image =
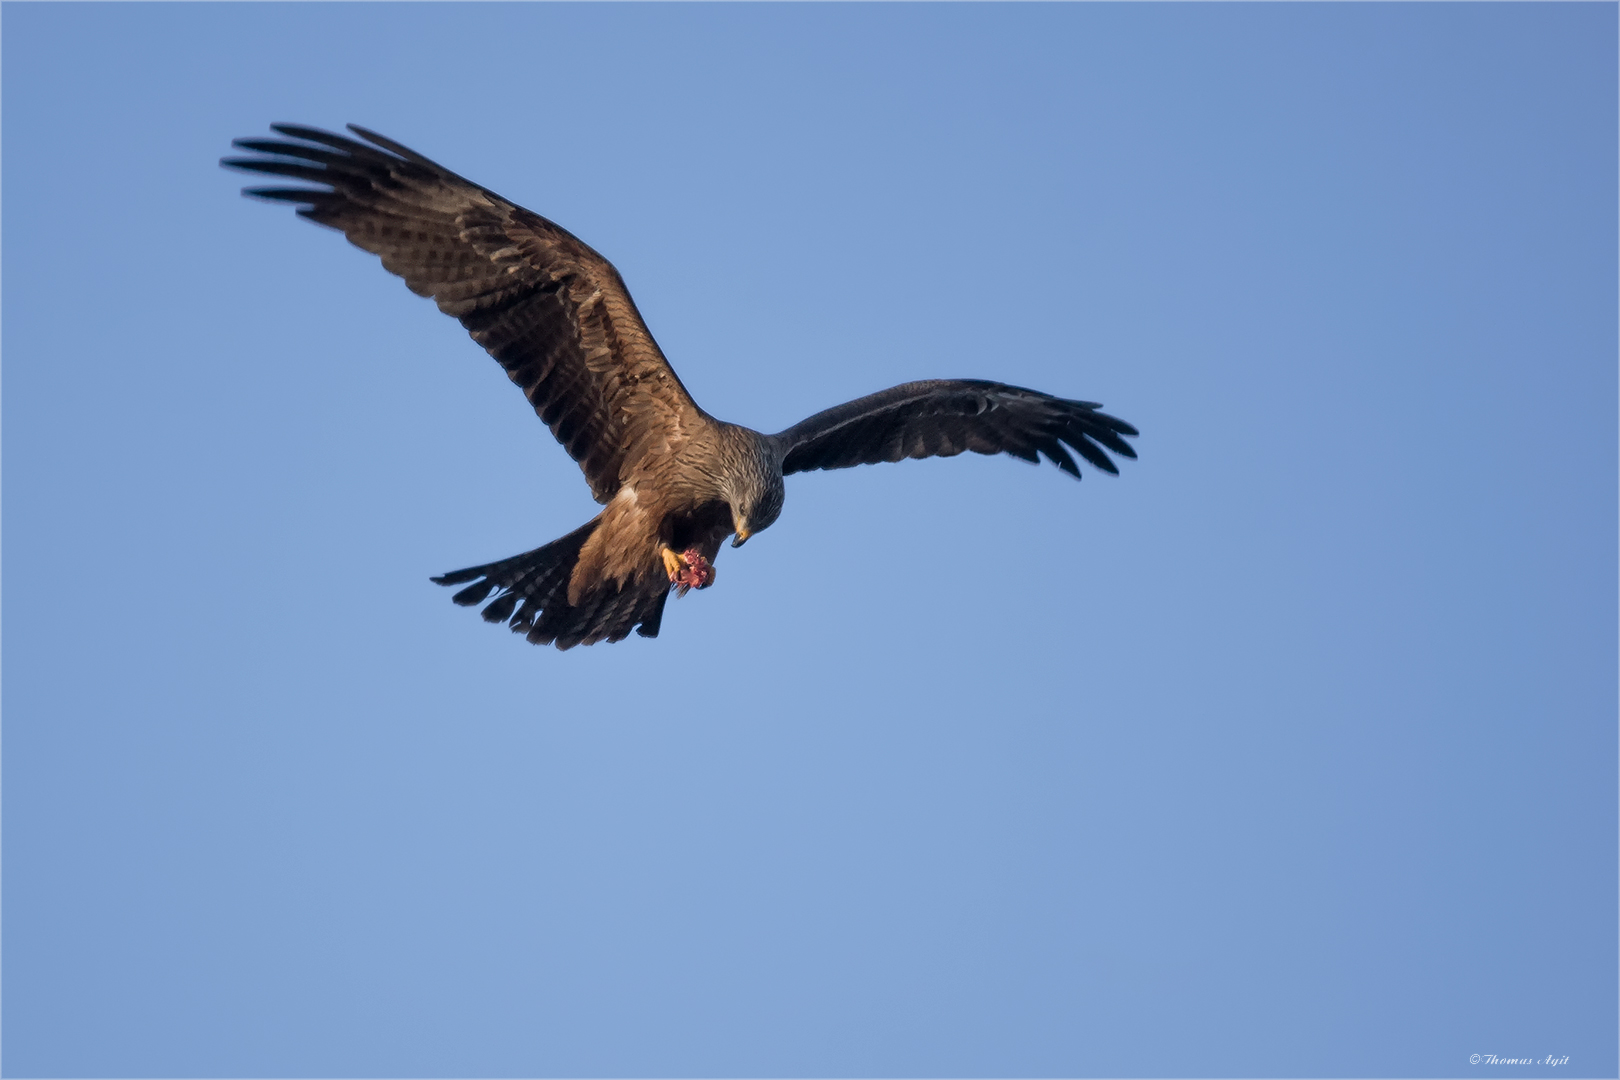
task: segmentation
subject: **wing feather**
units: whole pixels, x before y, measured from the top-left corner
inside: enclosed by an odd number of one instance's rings
[[[432,299],[498,361],[584,473],[596,500],[606,503],[634,463],[634,447],[677,445],[713,421],[693,402],[648,331],[618,273],[607,260],[559,226],[467,180],[394,141],[351,124],[362,141],[306,126],[271,125],[284,139],[239,139],[233,145],[258,156],[223,159],[228,167],[324,186],[245,188],[245,195],[297,205],[299,215],[343,232],[352,243],[374,254],[415,293]]]
[[[1133,460],[1137,455],[1125,438],[1138,435],[1136,428],[1103,412],[1097,403],[1063,399],[1023,388],[982,380],[932,380],[901,385],[821,412],[774,436],[783,452],[783,474],[932,456],[953,456],[966,450],[982,454],[1006,453],[1037,464],[1043,456],[1077,479],[1081,474],[1071,450],[1099,470],[1117,475],[1118,468],[1105,450]]]

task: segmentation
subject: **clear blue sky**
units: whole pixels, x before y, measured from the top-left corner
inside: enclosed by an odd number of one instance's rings
[[[5,6],[3,17],[4,1069],[8,1075],[985,1075],[1614,1076],[1616,1065],[1616,9],[1614,5],[1092,6]],[[791,478],[781,521],[721,563],[718,587],[671,603],[661,637],[563,653],[535,648],[453,606],[428,575],[536,547],[594,512],[581,476],[495,366],[456,326],[340,237],[248,200],[215,160],[274,121],[370,125],[567,226],[615,261],[680,375],[711,413],[769,431],[856,395],[921,376],[983,376],[1101,402],[1143,431],[1119,480],[976,456]],[[1570,1059],[1558,1070],[1468,1064],[1471,1053]]]

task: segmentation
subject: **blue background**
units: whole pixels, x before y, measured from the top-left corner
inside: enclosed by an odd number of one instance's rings
[[[9,6],[4,7],[4,1060],[9,1075],[1616,1075],[1616,6]],[[793,477],[780,523],[722,561],[719,587],[670,604],[661,639],[555,653],[483,624],[426,577],[537,546],[595,512],[578,471],[462,330],[337,236],[242,198],[215,159],[277,121],[370,125],[567,226],[617,263],[677,371],[711,413],[769,431],[864,392],[922,376],[984,376],[1102,402],[1144,432],[1119,480],[978,457]],[[1559,1069],[1469,1066],[1468,1054],[1570,1057]]]

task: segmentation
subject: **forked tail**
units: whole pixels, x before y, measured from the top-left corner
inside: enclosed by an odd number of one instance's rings
[[[656,637],[669,591],[668,583],[655,580],[638,585],[634,577],[619,587],[609,584],[584,597],[578,607],[568,605],[568,585],[583,546],[600,523],[600,515],[574,531],[535,550],[489,564],[458,570],[430,580],[444,586],[470,583],[451,598],[457,605],[475,606],[496,595],[482,610],[482,618],[491,623],[508,622],[513,632],[524,634],[531,644],[555,644],[560,650],[604,640],[616,643],[635,629],[642,637]]]

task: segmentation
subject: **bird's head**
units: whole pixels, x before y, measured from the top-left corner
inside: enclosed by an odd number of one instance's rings
[[[780,466],[774,446],[754,432],[738,429],[748,436],[732,459],[725,482],[726,497],[732,513],[735,536],[731,546],[739,547],[752,535],[767,528],[776,521],[782,509],[785,492]]]
[[[752,535],[767,528],[776,521],[782,509],[784,492],[783,479],[778,475],[770,481],[757,485],[743,485],[740,490],[734,490],[728,500],[732,511],[735,534],[732,546],[739,547]]]

